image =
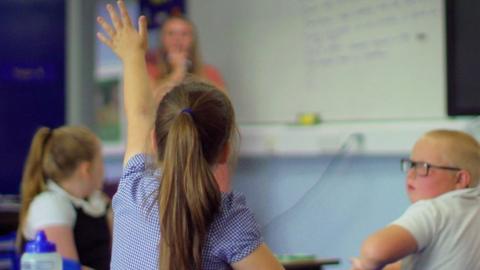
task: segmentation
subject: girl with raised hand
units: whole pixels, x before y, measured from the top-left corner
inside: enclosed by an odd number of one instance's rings
[[[139,31],[134,29],[123,1],[118,1],[120,16],[111,5],[107,5],[112,25],[99,16],[98,21],[107,35],[98,32],[97,37],[118,55],[124,66],[124,87],[127,135],[123,174],[112,204],[114,212],[114,235],[112,259],[112,269],[177,269],[181,270],[258,269],[283,269],[263,241],[253,214],[246,206],[244,197],[234,192],[222,193],[214,176],[218,166],[227,162],[236,129],[232,105],[226,95],[213,86],[197,81],[182,83],[166,94],[157,106],[150,90],[145,60],[147,37],[145,16],[138,19]],[[159,166],[150,171],[150,162]],[[150,150],[145,148],[151,140]]]

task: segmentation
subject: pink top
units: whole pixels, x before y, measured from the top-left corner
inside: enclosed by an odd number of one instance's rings
[[[203,68],[203,72],[205,77],[216,85],[220,87],[225,88],[225,83],[220,72],[214,66],[206,64],[204,64]]]

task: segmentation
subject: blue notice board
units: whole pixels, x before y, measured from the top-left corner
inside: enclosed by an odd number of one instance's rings
[[[65,63],[66,59],[65,44],[65,0],[1,0],[0,5],[0,148],[0,194],[15,194],[19,192],[19,187],[23,166],[33,134],[41,126],[56,127],[65,124]]]
[[[148,26],[150,29],[159,28],[163,23],[165,19],[172,15],[181,15],[186,13],[186,0],[165,0],[161,1],[157,0],[140,0],[140,14],[145,15],[148,21]]]

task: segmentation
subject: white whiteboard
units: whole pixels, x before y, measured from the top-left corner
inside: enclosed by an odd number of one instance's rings
[[[220,0],[189,1],[189,15],[196,24],[200,35],[200,43],[205,61],[217,66],[223,73],[237,113],[237,119],[242,123],[293,122],[299,113],[318,113],[323,120],[365,120],[437,118],[446,116],[446,97],[444,11],[443,1],[438,0]]]

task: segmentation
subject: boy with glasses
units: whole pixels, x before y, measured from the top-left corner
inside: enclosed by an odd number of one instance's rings
[[[422,136],[415,144],[410,159],[401,159],[401,168],[406,174],[406,187],[408,195],[412,204],[401,217],[385,228],[369,236],[362,245],[361,256],[352,260],[352,270],[398,269],[419,270],[453,270],[480,269],[480,190],[477,186],[480,175],[480,145],[473,137],[461,131],[443,130],[433,130]]]

